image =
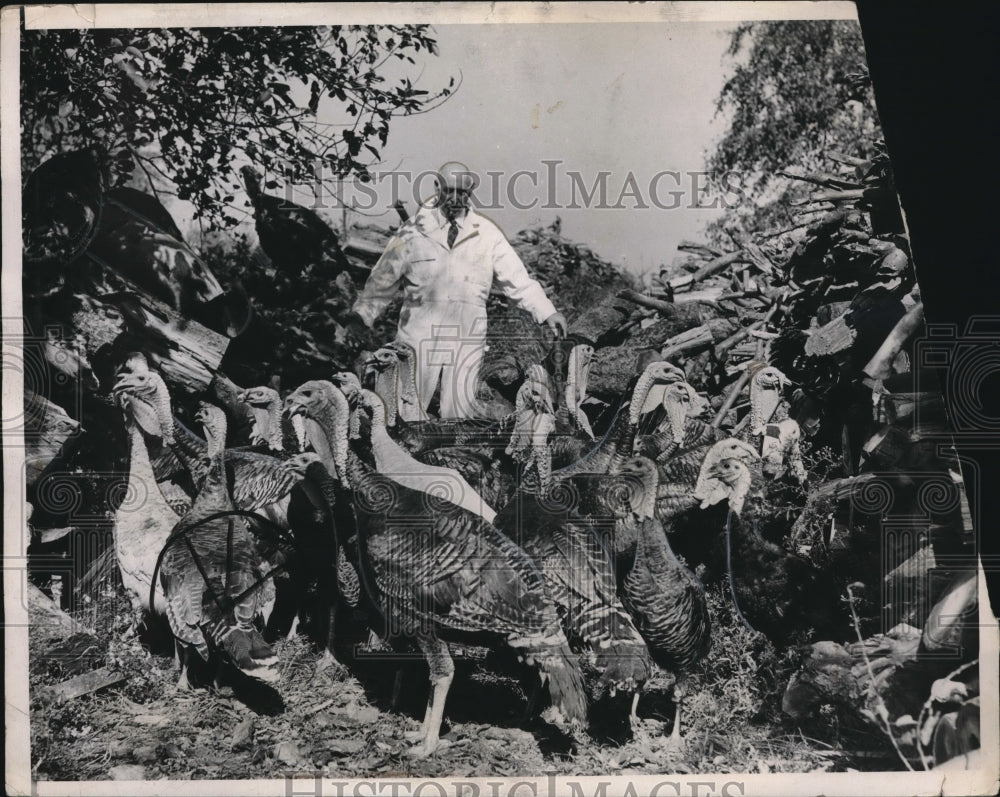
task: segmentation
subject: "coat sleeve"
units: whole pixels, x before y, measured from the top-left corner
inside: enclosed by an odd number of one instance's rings
[[[381,257],[372,270],[354,305],[353,309],[369,327],[396,295],[403,277],[405,265],[407,261],[405,239],[397,235],[391,239]]]
[[[537,323],[541,323],[558,311],[549,299],[540,284],[529,275],[521,259],[502,233],[496,229],[496,241],[493,248],[494,276],[497,285],[507,297],[532,315]]]

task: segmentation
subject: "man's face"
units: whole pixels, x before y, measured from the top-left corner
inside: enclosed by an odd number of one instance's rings
[[[467,212],[471,198],[471,190],[438,184],[438,199],[439,207],[446,218],[451,219],[461,218]]]

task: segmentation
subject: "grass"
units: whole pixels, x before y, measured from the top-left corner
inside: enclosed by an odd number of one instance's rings
[[[38,780],[107,779],[112,766],[142,764],[146,778],[198,779],[277,778],[287,771],[321,771],[330,776],[459,776],[571,774],[814,772],[883,766],[884,741],[876,734],[851,739],[852,748],[875,756],[869,761],[845,749],[831,722],[807,735],[783,718],[779,709],[783,686],[797,666],[797,656],[777,651],[765,638],[741,625],[721,588],[708,592],[715,632],[711,652],[689,678],[683,725],[686,747],[676,752],[666,743],[673,718],[670,674],[657,672],[639,703],[640,728],[629,741],[611,742],[581,731],[569,737],[538,719],[521,723],[525,697],[516,679],[489,669],[488,662],[471,657],[459,659],[443,731],[455,745],[425,761],[408,758],[402,731],[416,730],[426,693],[426,665],[419,661],[407,666],[404,699],[398,712],[389,707],[394,663],[383,660],[351,671],[341,665],[317,673],[320,653],[304,636],[277,642],[282,671],[277,693],[258,694],[237,678],[216,693],[207,688],[176,692],[177,671],[170,656],[151,654],[128,629],[130,609],[118,591],[106,591],[88,612],[98,620],[99,636],[107,641],[101,665],[116,667],[130,677],[126,684],[61,704],[42,701],[39,688],[64,679],[67,673],[47,659],[32,655],[32,768]],[[233,750],[233,731],[250,718],[254,727],[248,740]]]

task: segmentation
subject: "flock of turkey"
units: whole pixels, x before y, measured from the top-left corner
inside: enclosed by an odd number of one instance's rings
[[[849,548],[870,540],[850,528],[861,515],[853,500],[888,456],[912,455],[918,467],[892,482],[902,496],[942,466],[900,435],[908,419],[902,413],[879,431],[874,425],[871,387],[859,386],[856,373],[901,321],[900,299],[914,286],[910,271],[886,266],[899,249],[870,256],[857,241],[871,236],[860,213],[832,215],[791,254],[791,274],[805,286],[788,302],[780,334],[758,330],[774,313],[734,334],[725,318],[696,328],[710,348],[693,357],[667,342],[657,358],[634,352],[632,380],[620,391],[608,359],[629,346],[606,343],[612,334],[573,335],[508,371],[520,377],[493,398],[494,419],[407,421],[400,409],[415,400],[414,352],[390,342],[358,361],[355,371],[334,370],[280,393],[277,381],[243,390],[224,377],[222,354],[206,368],[183,335],[202,322],[246,355],[246,315],[238,292],[224,292],[156,199],[129,188],[109,189],[98,152],[57,154],[33,173],[25,187],[25,306],[40,314],[89,292],[123,313],[125,331],[90,335],[75,379],[92,381],[82,411],[89,428],[121,418],[128,436],[128,488],[112,509],[113,544],[99,564],[116,562],[139,625],[163,617],[174,636],[182,689],[200,681],[201,661],[214,664],[216,684],[230,667],[281,690],[276,640],[303,625],[324,651],[320,667],[333,666],[360,623],[389,657],[418,650],[428,662],[431,682],[424,723],[411,752],[426,757],[447,742],[439,735],[458,648],[484,647],[528,678],[529,708],[567,731],[612,716],[636,727],[638,701],[659,668],[672,676],[675,707],[669,743],[680,746],[685,678],[708,653],[714,632],[704,588],[720,585],[741,621],[783,649],[808,638],[848,642],[861,633],[844,588],[877,584],[881,562]],[[346,296],[365,264],[345,256],[336,235],[313,211],[264,194],[256,171],[242,170],[262,249],[285,281],[310,273]],[[803,434],[817,439],[816,430],[843,443],[846,478],[816,486],[800,445]],[[708,371],[725,369],[740,333],[761,333],[726,399],[709,386]],[[845,291],[874,279],[838,318],[807,333],[802,330],[840,288],[841,270],[852,278]],[[888,398],[912,399],[912,372],[897,345],[878,387]],[[171,328],[139,306],[150,295],[183,320]],[[950,508],[931,545],[955,538]],[[592,371],[603,381],[598,402],[587,397]],[[45,474],[74,461],[65,451],[46,466]],[[185,423],[193,397],[200,400],[195,424]],[[747,290],[735,301],[754,302],[767,292]],[[747,411],[737,423],[734,404],[745,397]],[[788,494],[802,496],[790,516]]]
[[[144,495],[140,511],[124,506],[115,518],[114,547],[122,579],[137,612],[167,616],[182,666],[179,686],[186,688],[188,651],[273,682],[278,658],[261,633],[278,599],[325,616],[327,656],[335,655],[337,613],[348,607],[362,611],[374,633],[394,645],[416,644],[430,665],[431,692],[416,754],[434,753],[454,668],[448,642],[507,647],[539,671],[553,721],[570,726],[586,723],[589,703],[622,694],[633,695],[631,716],[654,663],[678,677],[677,698],[685,672],[709,650],[711,626],[698,566],[708,578],[729,577],[733,599],[750,625],[778,638],[815,622],[815,597],[837,600],[837,593],[816,588],[819,570],[760,535],[758,514],[770,479],[795,478],[797,450],[793,443],[764,476],[760,448],[764,435],[792,430],[796,423],[782,417],[781,373],[762,367],[751,380],[751,424],[732,438],[692,414],[698,397],[679,367],[655,361],[639,374],[600,438],[558,397],[568,375],[533,367],[519,391],[515,413],[499,421],[462,420],[405,422],[385,407],[395,406],[396,390],[411,390],[410,352],[397,344],[376,353],[362,379],[350,372],[304,383],[281,398],[271,387],[250,388],[236,399],[253,407],[253,431],[241,446],[228,444],[224,409],[204,402],[198,413],[202,437],[174,417],[166,383],[141,354],[131,355],[118,369],[112,395],[127,425],[131,447],[128,495]],[[574,366],[573,383],[585,393],[591,347],[578,345],[564,361]],[[680,710],[671,737],[680,742]]]

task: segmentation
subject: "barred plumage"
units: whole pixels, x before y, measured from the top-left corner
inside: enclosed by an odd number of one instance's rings
[[[680,562],[672,550],[654,507],[658,478],[656,465],[646,457],[635,457],[622,465],[621,476],[630,480],[632,493],[629,497],[629,508],[615,528],[615,550],[627,563],[628,551],[634,539],[633,555],[621,582],[622,601],[647,644],[654,661],[675,675],[675,699],[677,706],[672,736],[675,741],[680,741],[680,704],[683,694],[682,677],[707,652],[711,641],[711,625],[704,589],[694,574]]]
[[[209,441],[209,463],[206,477],[191,509],[177,524],[163,553],[160,565],[160,580],[167,603],[167,615],[174,635],[184,647],[184,665],[181,676],[182,685],[187,679],[186,648],[192,646],[205,661],[213,649],[248,675],[270,681],[277,680],[277,657],[252,623],[273,600],[273,582],[268,578],[244,519],[230,516],[204,521],[216,513],[230,511],[234,508],[227,489],[223,455],[226,423],[224,413],[216,407],[203,404],[198,416],[203,420]]]
[[[566,722],[581,722],[587,715],[582,676],[560,626],[556,609],[546,592],[542,575],[527,554],[481,517],[465,509],[397,483],[366,465],[354,451],[371,444],[365,437],[363,423],[361,438],[353,443],[348,460],[348,479],[355,496],[353,507],[357,523],[362,582],[383,614],[390,634],[413,638],[429,660],[432,686],[421,742],[414,752],[425,756],[436,749],[446,695],[455,671],[444,639],[487,637],[504,642],[538,665],[546,677],[555,712]],[[327,450],[340,445],[328,435],[346,433],[347,425],[336,421],[348,411],[347,400],[333,384],[320,382],[294,392],[286,400],[286,408],[311,416],[328,437]]]

